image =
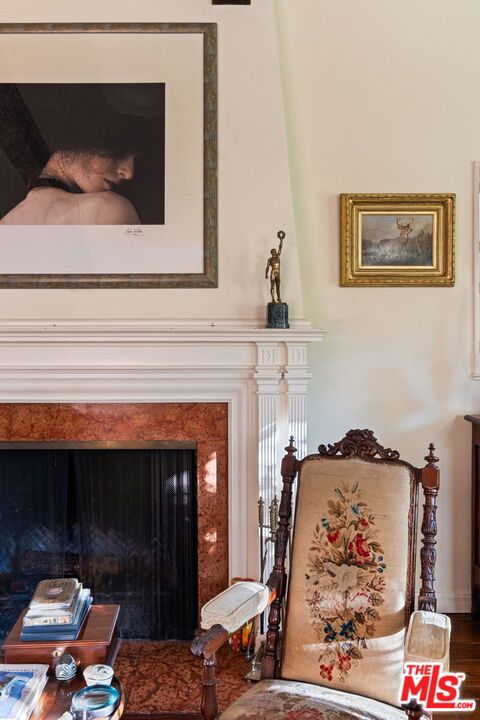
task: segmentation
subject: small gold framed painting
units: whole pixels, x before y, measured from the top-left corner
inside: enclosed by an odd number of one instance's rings
[[[341,194],[341,286],[454,286],[454,270],[455,194]]]

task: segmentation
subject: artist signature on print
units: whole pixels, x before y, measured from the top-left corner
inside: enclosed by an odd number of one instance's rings
[[[129,227],[125,230],[124,234],[127,235],[136,235],[138,236],[143,234],[143,231],[141,227]]]

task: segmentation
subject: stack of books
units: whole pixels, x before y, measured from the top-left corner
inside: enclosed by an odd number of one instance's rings
[[[23,620],[23,627],[20,637],[22,641],[35,642],[47,642],[64,640],[69,641],[77,639],[92,603],[92,597],[88,588],[83,588],[81,583],[73,579],[45,580],[39,583]]]
[[[28,720],[39,700],[42,692],[47,682],[47,674],[49,666],[36,664],[28,665],[0,664],[0,720]]]

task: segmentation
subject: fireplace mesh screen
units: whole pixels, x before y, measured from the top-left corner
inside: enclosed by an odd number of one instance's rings
[[[197,512],[195,451],[163,449],[101,449],[15,450],[0,451],[0,485],[2,496],[0,507],[0,634],[5,637],[23,607],[27,605],[38,581],[47,577],[76,576],[91,590],[96,603],[117,603],[121,605],[119,632],[125,638],[168,639],[191,639],[197,623]]]

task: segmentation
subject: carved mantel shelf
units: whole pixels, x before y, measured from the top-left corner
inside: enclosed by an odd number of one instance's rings
[[[325,331],[313,329],[307,321],[293,321],[291,329],[270,329],[260,326],[252,321],[206,320],[191,321],[154,320],[116,321],[16,321],[0,320],[0,348],[3,343],[88,342],[108,343],[117,342],[133,344],[144,341],[155,342],[190,342],[194,343],[229,342],[233,343],[256,342],[303,342],[322,341]]]
[[[229,444],[229,570],[231,576],[258,577],[257,502],[260,493],[268,504],[278,490],[280,476],[279,465],[283,449],[290,435],[294,434],[300,457],[307,452],[307,391],[309,379],[308,346],[323,339],[325,332],[313,329],[306,320],[294,322],[289,330],[270,330],[253,321],[203,320],[145,320],[131,321],[0,321],[0,403],[142,403],[223,402],[228,404]]]

